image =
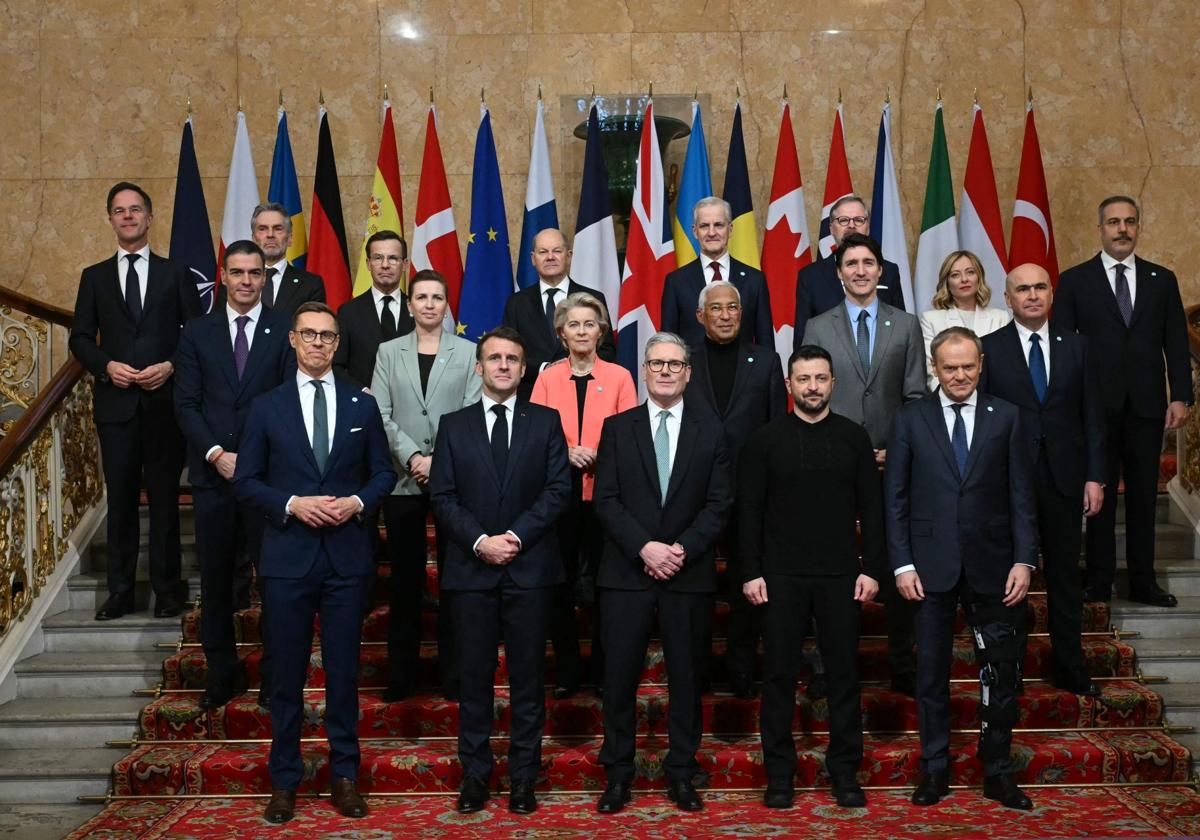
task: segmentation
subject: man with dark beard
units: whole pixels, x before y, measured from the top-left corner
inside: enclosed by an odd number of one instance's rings
[[[855,778],[864,754],[857,661],[861,604],[875,597],[881,577],[886,573],[881,489],[871,441],[863,426],[828,409],[834,385],[830,353],[817,345],[802,345],[790,357],[788,385],[795,406],[791,415],[779,417],[755,432],[740,454],[737,497],[744,596],[754,605],[763,605],[764,675],[760,720],[764,762],[769,784],[763,803],[772,808],[792,807],[797,756],[791,733],[801,649],[798,644],[815,616],[818,646],[825,664],[828,687],[830,743],[825,758],[835,800],[842,807],[865,807],[866,796]],[[856,519],[861,520],[863,545],[861,561],[855,533]]]

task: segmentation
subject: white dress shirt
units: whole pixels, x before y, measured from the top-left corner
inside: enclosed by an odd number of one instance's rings
[[[275,264],[265,266],[264,274],[272,285],[271,301],[277,300],[284,274],[288,266],[288,262],[286,257]],[[274,276],[270,275],[273,269],[275,272]]]
[[[400,309],[402,302],[402,292],[399,286],[392,292],[388,293],[382,292],[372,284],[371,290],[377,318],[377,321],[382,325],[383,301],[385,295],[392,298],[392,302],[390,306],[393,316],[397,324],[399,324],[400,318]]]
[[[249,318],[244,329],[248,349],[252,346],[256,324],[261,316],[262,308],[261,300],[249,312],[245,313]],[[236,345],[237,327],[236,319],[242,315],[227,304],[226,313],[228,322],[231,348]],[[215,452],[224,451],[222,447],[217,444],[208,449],[205,455],[205,460],[211,462]]]
[[[309,447],[312,448],[315,394],[316,386],[309,384],[315,379],[299,369],[295,375],[300,399],[301,409]],[[337,399],[334,375],[331,368],[319,379],[325,398],[328,439],[331,450],[335,436],[337,409]],[[291,515],[291,502],[297,497],[293,495],[288,500],[285,506],[285,513]],[[358,502],[360,514],[364,507],[358,494],[350,496]]]
[[[117,255],[118,278],[122,295],[124,298],[129,265],[128,254],[135,253],[139,255],[139,259],[135,261],[135,269],[139,286],[139,298],[144,308],[147,285],[150,249],[148,244],[136,251],[131,252],[118,248]]]
[[[656,403],[652,398],[648,398],[646,403],[651,423],[650,428],[652,442],[656,435],[660,422],[659,413],[664,410],[669,412],[666,424],[669,440],[669,463],[672,469],[676,455],[679,437],[683,406],[683,399],[679,400],[670,408],[666,408]]]
[[[721,280],[732,282],[730,274],[730,256],[727,250],[722,256],[715,260],[712,259],[702,253],[699,258],[701,262],[704,273],[705,284],[713,283],[714,275],[712,264],[714,261],[720,265],[721,273]]]
[[[1131,305],[1136,303],[1137,282],[1136,277],[1136,261],[1133,253],[1119,262],[1102,250],[1100,256],[1109,284],[1115,296],[1116,292],[1116,273],[1114,269],[1118,262],[1126,267],[1125,276],[1129,290]]]
[[[1050,336],[1047,320],[1036,333],[1039,337],[1047,376],[1047,384],[1049,381],[1051,359],[1050,346]],[[1014,319],[1014,325],[1018,334],[1022,350],[1027,366],[1029,362],[1029,357],[1032,344],[1030,337],[1035,333]]]
[[[508,409],[505,413],[507,424],[508,442],[511,446],[517,400],[517,395],[515,393],[502,403],[497,402],[485,394],[481,396],[482,410],[483,410],[487,435],[490,442],[494,425],[496,420],[496,414],[491,409],[496,405],[503,405]],[[473,544],[473,550],[478,556],[478,545],[488,536],[485,532],[479,536]],[[508,530],[507,533],[517,539],[519,545],[523,544],[521,539],[513,530]]]

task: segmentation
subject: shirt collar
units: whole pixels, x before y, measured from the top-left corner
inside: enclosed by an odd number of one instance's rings
[[[877,295],[867,307],[862,307],[856,304],[847,296],[845,299],[845,305],[852,323],[857,322],[860,311],[867,311],[871,320],[877,319],[878,313],[879,299]]]
[[[730,255],[728,250],[715,260],[721,267],[722,279],[729,280],[730,262]],[[703,267],[707,269],[714,260],[706,255],[701,254],[700,260]]]
[[[1023,345],[1029,344],[1030,337],[1034,333],[1014,318],[1013,322],[1018,334],[1020,340]],[[1049,322],[1048,319],[1036,333],[1040,338],[1043,345],[1048,347],[1049,339]]]
[[[562,297],[556,297],[556,305],[564,300],[568,291],[570,281],[569,277],[564,276],[557,286],[552,286],[539,278],[539,296],[544,300],[546,294],[549,289],[553,288],[562,294]]]
[[[386,293],[379,290],[376,286],[372,285],[371,290],[374,302],[377,307],[382,305],[382,300]],[[385,295],[390,296],[397,305],[401,302],[402,292],[399,286],[393,291]]]
[[[502,404],[508,409],[507,413],[510,417],[514,415],[517,401],[517,394],[515,393],[502,403],[496,401],[485,394],[481,395],[481,399],[485,415],[490,412],[495,405]]]
[[[665,408],[659,404],[652,398],[648,397],[646,405],[649,413],[652,420],[657,422],[659,413],[664,410],[668,411],[674,420],[681,420],[684,402],[682,399],[677,402],[671,408]]]
[[[117,260],[122,260],[130,254],[137,254],[144,261],[148,263],[150,252],[149,244],[148,243],[141,248],[135,251],[128,251],[118,246],[117,255]]]
[[[276,263],[265,266],[268,273],[272,269],[276,270],[277,274],[276,276],[281,280],[285,273],[288,265],[288,260],[285,258]]]
[[[1119,263],[1126,266],[1131,271],[1136,270],[1135,255],[1132,253],[1123,260],[1118,261],[1102,250],[1100,254],[1101,261],[1106,273],[1111,273],[1114,266]]]
[[[296,375],[296,380],[301,390],[302,391],[313,378],[298,368]],[[331,367],[323,376],[318,378],[329,387],[333,388],[335,384],[335,378]]]
[[[943,410],[952,406],[958,404],[947,395],[939,385],[938,393],[939,399]],[[976,389],[962,404],[975,408],[977,404],[978,390]]]
[[[249,318],[249,324],[256,324],[260,317],[263,306],[260,300],[251,310],[245,313]],[[226,309],[228,323],[232,325],[241,314],[227,304]]]

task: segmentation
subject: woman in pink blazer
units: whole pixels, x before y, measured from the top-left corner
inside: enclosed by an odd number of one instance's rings
[[[591,294],[579,292],[570,295],[555,309],[554,330],[569,352],[568,358],[548,365],[536,378],[530,401],[556,409],[560,414],[572,468],[573,488],[570,507],[560,520],[558,532],[566,580],[556,591],[550,619],[550,636],[555,649],[557,680],[554,696],[561,700],[578,691],[582,678],[578,629],[575,616],[576,588],[582,579],[584,600],[594,601],[590,594],[602,547],[602,535],[591,504],[597,448],[605,418],[637,405],[637,390],[627,369],[599,358],[596,351],[610,324],[604,305]],[[603,669],[596,628],[599,618],[593,622],[592,671],[598,690]]]

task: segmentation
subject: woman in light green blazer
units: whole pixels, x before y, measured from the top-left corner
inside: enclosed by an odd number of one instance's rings
[[[414,332],[380,344],[371,389],[380,409],[393,460],[400,478],[383,507],[391,572],[388,641],[388,687],[383,696],[386,702],[398,702],[418,687],[421,613],[426,574],[427,547],[426,528],[430,510],[427,486],[440,417],[479,401],[482,381],[475,370],[475,345],[444,330],[448,290],[444,278],[435,271],[425,270],[416,273],[409,285],[408,305],[416,323]],[[455,658],[449,606],[443,593],[438,608],[438,656],[443,695],[453,699],[457,694]],[[441,569],[444,542],[438,534],[437,563]]]

